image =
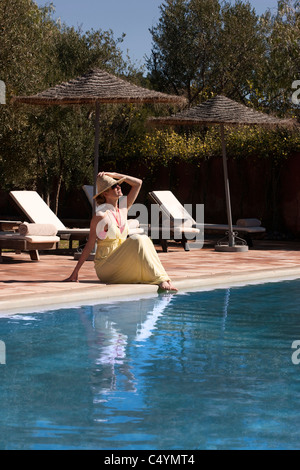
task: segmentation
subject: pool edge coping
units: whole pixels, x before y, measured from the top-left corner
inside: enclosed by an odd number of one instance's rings
[[[137,284],[131,285],[101,285],[100,290],[98,284],[92,287],[91,286],[70,292],[69,288],[59,292],[49,292],[33,294],[23,294],[18,298],[13,299],[9,296],[0,301],[0,317],[14,314],[36,309],[49,310],[55,307],[65,308],[69,306],[75,306],[90,304],[112,303],[117,301],[128,300],[145,296],[152,296],[157,294],[157,286]],[[202,277],[197,277],[177,278],[174,282],[179,291],[198,290],[207,290],[256,283],[263,283],[287,280],[300,278],[300,266],[289,268],[265,269],[248,272],[227,273],[206,275]]]

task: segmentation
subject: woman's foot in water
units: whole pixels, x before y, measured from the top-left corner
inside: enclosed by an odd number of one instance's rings
[[[163,281],[159,286],[159,290],[162,291],[167,291],[178,292],[178,289],[172,285],[173,284],[169,281]]]

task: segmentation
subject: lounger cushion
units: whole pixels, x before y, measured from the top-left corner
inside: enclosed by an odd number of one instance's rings
[[[60,238],[55,236],[25,236],[24,238],[30,243],[34,244],[57,243],[60,241]]]
[[[236,224],[237,226],[242,227],[259,227],[261,226],[261,222],[259,219],[253,218],[249,218],[245,219],[239,219]]]
[[[139,226],[139,221],[136,219],[130,219],[127,221],[129,229],[135,229],[139,228],[140,224]]]
[[[242,232],[251,234],[258,233],[265,233],[266,229],[265,228],[260,226],[258,227],[246,227],[234,225],[232,229],[238,232]],[[204,227],[205,230],[222,231],[226,231],[229,229],[228,225],[224,224],[205,224]]]
[[[24,223],[19,226],[19,231],[20,235],[27,236],[56,236],[57,232],[57,230],[55,226],[51,224],[34,224]]]
[[[137,234],[143,234],[145,233],[144,229],[140,227],[140,224],[138,220],[136,219],[130,219],[127,221],[128,225],[128,234],[129,236]]]
[[[164,227],[168,227],[170,226],[176,228],[185,227],[185,229],[189,230],[190,228],[194,228],[194,224],[192,219],[182,219],[184,218],[178,219],[170,219],[170,217],[163,217],[162,220],[162,226]]]
[[[156,239],[160,238],[162,234],[163,238],[167,237],[167,238],[172,235],[174,239],[178,239],[180,240],[185,236],[192,239],[194,237],[201,232],[200,231],[200,230],[196,228],[174,227],[173,228],[167,227],[160,227],[150,226],[148,234],[151,238]]]
[[[7,241],[8,243],[12,241],[25,241],[34,244],[41,244],[58,243],[60,240],[60,238],[56,236],[25,236],[18,234],[10,232],[11,233],[5,232],[7,233],[1,232],[0,233],[0,241]]]

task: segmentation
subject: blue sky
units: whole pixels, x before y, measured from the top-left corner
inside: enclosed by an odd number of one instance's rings
[[[144,55],[150,55],[151,51],[151,35],[148,30],[158,22],[160,15],[159,7],[163,2],[163,0],[52,0],[56,10],[55,17],[61,18],[62,22],[70,26],[81,26],[84,31],[91,29],[113,30],[115,39],[119,37],[125,32],[126,37],[122,45],[122,50],[128,51],[130,58],[139,65],[144,65]],[[269,8],[276,12],[277,6],[277,0],[252,0],[250,2],[256,10],[258,14],[261,14]],[[49,1],[41,0],[35,2],[40,6],[49,5]]]

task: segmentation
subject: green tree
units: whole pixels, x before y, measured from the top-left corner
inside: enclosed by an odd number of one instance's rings
[[[56,34],[52,39],[46,52],[48,64],[47,69],[48,73],[47,78],[47,82],[52,85],[65,81],[85,73],[90,69],[96,67],[103,68],[114,73],[120,73],[126,71],[127,64],[123,59],[119,45],[123,41],[123,37],[115,39],[112,31],[92,30],[85,33],[80,28],[76,30],[74,27],[69,27],[65,25],[58,26]]]
[[[28,115],[25,109],[11,106],[10,101],[13,95],[34,93],[46,85],[45,76],[46,59],[44,53],[46,45],[51,40],[52,34],[57,28],[51,19],[52,8],[39,8],[32,0],[0,0],[0,79],[6,83],[7,99],[7,106],[0,106],[0,162],[1,186],[4,190],[13,187],[24,187],[27,180],[32,181],[35,175],[34,154],[31,143],[34,133],[28,124]]]
[[[274,14],[269,10],[259,17],[248,1],[236,0],[234,4],[227,1],[211,0],[166,0],[161,7],[161,16],[156,26],[151,29],[153,44],[152,52],[148,61],[149,79],[154,87],[177,93],[185,93],[191,105],[217,94],[222,94],[265,111],[285,115],[299,115],[299,109],[292,106],[291,100],[292,92],[292,83],[300,78],[299,58],[300,48],[300,0],[278,0],[278,9]]]
[[[63,184],[66,188],[79,187],[92,179],[94,132],[94,107],[46,107],[14,106],[10,100],[13,96],[34,94],[52,86],[80,75],[92,67],[100,67],[112,72],[122,74],[130,73],[135,75],[135,67],[129,62],[124,60],[119,46],[124,37],[115,39],[112,31],[89,31],[85,33],[54,21],[53,17],[54,7],[39,8],[33,0],[0,0],[0,79],[5,82],[7,89],[7,106],[0,106],[0,169],[2,189],[37,189],[57,212],[60,190]],[[107,114],[109,122],[118,121],[113,113],[118,113],[118,109],[112,107]]]
[[[53,10],[52,6],[40,8],[31,0],[1,0],[0,7],[0,69],[1,79],[6,82],[8,99],[13,95],[25,93],[33,93],[45,85],[44,74],[44,70],[46,66],[46,57],[44,53],[55,29],[56,31],[56,26],[51,17]]]
[[[149,77],[151,82],[157,88],[179,94],[184,91],[187,95],[190,103],[196,100],[199,94],[204,92],[209,84],[212,71],[212,65],[216,57],[217,51],[215,47],[221,23],[219,0],[168,0],[160,7],[161,17],[157,25],[150,30],[152,35],[153,45],[151,56],[148,60]]]
[[[37,132],[36,147],[36,168],[40,191],[48,202],[52,204],[53,209],[57,214],[60,192],[63,183],[67,191],[70,187],[79,188],[88,180],[92,182],[93,176],[94,114],[94,107],[83,106],[65,107],[54,106],[44,110],[34,109],[35,116],[31,115],[32,128]],[[122,38],[115,41],[111,31],[93,31],[83,34],[81,30],[59,25],[46,52],[48,58],[47,79],[50,86],[71,79],[84,73],[91,68],[96,67],[104,68],[111,71],[124,70],[126,66],[118,45]]]
[[[259,19],[249,2],[245,3],[239,0],[233,5],[228,2],[221,3],[217,0],[167,0],[161,7],[161,16],[157,26],[151,29],[153,44],[152,54],[148,62],[151,82],[161,88],[178,93],[185,92],[191,104],[209,97],[213,94],[225,94],[229,97],[244,101],[250,90],[249,83],[259,66],[264,53],[264,43],[260,28]]]
[[[29,123],[35,131],[34,133],[35,139],[32,144],[35,153],[34,157],[35,167],[35,186],[38,191],[57,214],[58,210],[60,192],[63,184],[67,190],[81,187],[84,181],[92,179],[93,175],[93,146],[94,132],[92,119],[88,117],[91,114],[89,109],[85,107],[55,107],[46,108],[37,114],[31,113],[29,116]]]
[[[266,51],[263,66],[258,73],[251,92],[251,100],[257,108],[268,109],[273,111],[282,115],[299,116],[299,109],[294,107],[291,102],[292,90],[292,83],[300,78],[300,4],[299,0],[295,1],[289,0],[280,0],[278,3],[278,10],[274,15],[269,11],[264,14],[261,18],[261,26],[264,34]]]
[[[261,29],[260,20],[250,3],[237,0],[234,5],[225,2],[221,10],[222,24],[216,47],[218,51],[217,58],[214,64],[214,77],[213,91],[217,94],[223,94],[228,97],[246,103],[251,89],[251,84],[261,67],[264,60],[265,51],[264,38]]]

